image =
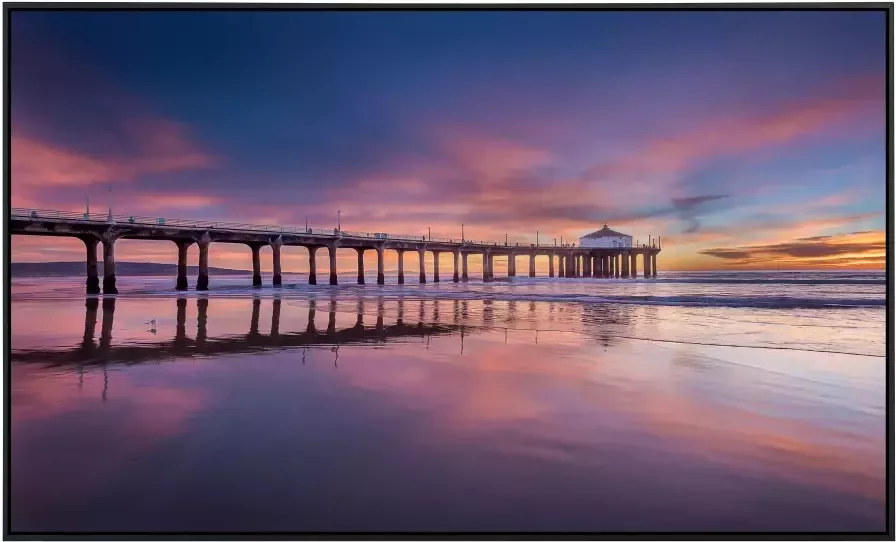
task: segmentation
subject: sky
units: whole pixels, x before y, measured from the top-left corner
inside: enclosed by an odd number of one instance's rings
[[[443,237],[468,239],[567,242],[606,225],[642,241],[661,236],[660,271],[734,269],[883,269],[885,254],[886,115],[886,15],[885,11],[559,12],[540,11],[20,12],[11,13],[10,45],[12,206],[84,212],[86,196],[93,212],[156,217],[335,228],[339,210],[343,230]],[[12,261],[76,261],[84,258],[84,245],[75,239],[14,236]],[[176,263],[176,249],[171,242],[122,240],[116,244],[116,260]],[[249,247],[217,244],[210,250],[210,266],[251,269]],[[284,271],[307,270],[306,250],[291,246],[283,252]],[[340,261],[355,261],[353,251],[339,250]],[[190,248],[190,265],[197,265],[198,249]],[[387,252],[387,267],[394,267],[395,253]]]

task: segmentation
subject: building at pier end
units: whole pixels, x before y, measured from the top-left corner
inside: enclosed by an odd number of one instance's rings
[[[610,229],[605,223],[602,228],[586,235],[579,239],[579,246],[586,248],[628,248],[632,247],[632,236]]]

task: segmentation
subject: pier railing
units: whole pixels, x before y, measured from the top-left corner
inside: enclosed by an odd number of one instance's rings
[[[84,213],[68,211],[20,208],[11,208],[11,218],[41,219],[94,224],[103,223],[131,224],[161,227],[170,227],[249,232],[281,233],[303,235],[328,236],[390,240],[397,240],[454,243],[465,245],[519,248],[562,248],[560,244],[490,241],[450,238],[440,238],[421,235],[358,232],[341,230],[334,228],[314,228],[268,225],[260,225],[232,222],[191,220],[156,217],[113,215],[110,220],[108,213]]]

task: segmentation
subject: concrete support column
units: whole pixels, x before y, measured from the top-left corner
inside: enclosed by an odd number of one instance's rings
[[[555,255],[550,253],[549,258],[549,277],[552,278],[554,277],[554,263]]]
[[[566,273],[567,278],[576,278],[576,259],[574,255],[570,254],[567,258],[567,275]]]
[[[617,279],[621,277],[621,254],[616,254],[614,257],[616,262],[615,269],[615,278],[618,278]]]
[[[577,278],[581,276],[581,268],[580,270],[581,265],[580,256],[577,254],[573,256],[574,266],[574,277]]]
[[[492,266],[493,262],[491,254],[488,252],[483,253],[483,281],[490,281],[492,277]]]
[[[365,249],[361,248],[356,248],[357,256],[358,260],[357,275],[357,284],[361,285],[365,284],[364,269],[364,262],[363,257]]]
[[[338,285],[337,267],[337,263],[336,254],[337,248],[336,244],[331,244],[327,246],[329,259],[329,281],[330,285]]]
[[[558,255],[558,277],[561,278],[565,278],[565,267],[566,269],[565,257],[562,255]]]
[[[630,276],[633,278],[637,278],[637,252],[632,252],[630,256],[631,264]]]
[[[515,253],[511,252],[508,256],[508,277],[516,277],[516,268]]]
[[[419,282],[422,284],[426,283],[425,262],[425,249],[423,248],[418,249],[419,263]]]
[[[656,278],[657,274],[657,253],[653,253],[652,256],[651,267],[652,277]]]
[[[596,278],[601,276],[600,258],[596,255],[591,255],[592,263],[592,276]]]
[[[398,260],[398,284],[404,284],[404,267],[403,258],[404,250],[402,249],[397,250]]]
[[[309,276],[308,283],[311,285],[317,285],[316,274],[316,252],[319,247],[313,246],[307,247],[309,254]]]
[[[459,282],[459,263],[460,255],[459,251],[453,251],[453,282]]]
[[[109,235],[105,235],[102,242],[103,248],[104,269],[103,284],[103,295],[118,294],[116,284],[115,263],[114,248],[115,238]]]
[[[588,278],[592,276],[592,259],[590,254],[584,254],[583,259],[584,277]]]
[[[622,257],[622,278],[629,278],[629,262],[630,260],[628,252],[624,252],[621,257]]]
[[[187,262],[188,248],[191,243],[180,241],[176,241],[176,245],[178,250],[177,277],[176,278],[176,290],[181,291],[188,290],[187,271]]]
[[[376,248],[377,254],[377,285],[385,285],[384,264],[384,253],[385,249],[382,245]]]
[[[615,272],[616,260],[615,255],[610,255],[609,257],[608,255],[610,265],[609,266],[609,278],[614,278],[615,276]]]
[[[209,289],[208,262],[208,253],[210,245],[210,240],[207,234],[205,233],[198,243],[199,253],[199,265],[196,291],[205,291]]]
[[[468,258],[469,254],[468,252],[461,253],[462,263],[462,270],[461,279],[464,281],[468,281],[469,278],[468,273]]]
[[[273,263],[273,275],[272,284],[279,287],[282,283],[281,254],[282,240],[278,237],[275,242],[271,243]]]
[[[643,253],[644,267],[644,278],[648,278],[651,277],[651,259],[649,254],[645,252]]]
[[[534,253],[530,254],[529,261],[529,275],[530,277],[534,277],[536,276],[535,272],[536,266],[535,267],[536,259],[536,253],[532,252]]]
[[[98,270],[97,247],[99,240],[94,237],[83,237],[86,248],[86,270],[87,274],[86,285],[86,293],[89,295],[95,295],[100,293]]]
[[[434,259],[433,267],[434,271],[433,276],[433,282],[440,282],[439,271],[439,261],[441,252],[437,251],[433,251]]]
[[[262,283],[261,275],[260,270],[260,250],[261,246],[257,245],[250,245],[252,252],[253,278],[253,287],[261,287]]]

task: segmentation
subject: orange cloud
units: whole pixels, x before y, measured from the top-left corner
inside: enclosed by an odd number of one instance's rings
[[[830,236],[814,236],[776,244],[737,246],[730,248],[712,248],[699,252],[742,267],[767,267],[771,266],[800,267],[858,266],[865,267],[871,262],[876,263],[876,268],[881,268],[885,262],[886,240],[883,231],[876,231]]]

